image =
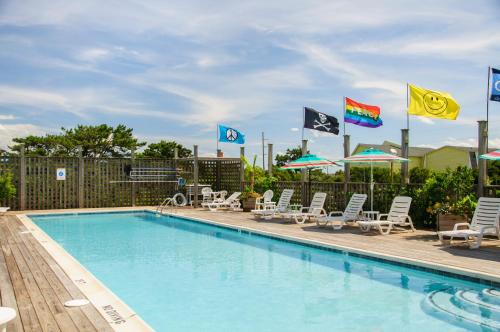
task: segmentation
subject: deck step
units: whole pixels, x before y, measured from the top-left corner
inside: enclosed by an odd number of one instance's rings
[[[478,308],[474,310],[470,309],[466,310],[465,306],[459,305],[463,302],[457,301],[454,294],[443,290],[439,290],[429,293],[422,303],[422,307],[424,311],[433,316],[440,319],[467,329],[473,331],[500,331],[500,321],[493,317],[491,310],[485,307]]]
[[[494,289],[483,289],[481,293],[481,296],[484,301],[490,303],[500,306],[500,290]]]

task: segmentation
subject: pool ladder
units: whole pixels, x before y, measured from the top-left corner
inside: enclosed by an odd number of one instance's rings
[[[165,208],[166,209],[171,208],[172,212],[176,213],[175,212],[175,207],[176,207],[172,198],[168,197],[161,203],[161,204],[157,206],[156,211],[157,214],[162,214]]]

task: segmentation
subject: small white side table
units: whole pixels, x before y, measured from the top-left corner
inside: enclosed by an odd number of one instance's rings
[[[380,213],[379,211],[363,211],[362,214],[365,219],[370,220],[377,220]]]
[[[7,324],[11,321],[16,317],[16,312],[14,309],[7,307],[0,307],[0,331],[2,332],[6,332]]]

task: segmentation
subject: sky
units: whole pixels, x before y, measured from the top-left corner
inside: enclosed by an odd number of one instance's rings
[[[273,143],[276,154],[301,144],[302,108],[307,106],[343,120],[343,95],[364,103],[380,106],[384,126],[374,129],[347,125],[346,130],[351,136],[351,150],[359,143],[379,144],[386,140],[400,143],[401,129],[406,127],[406,83],[451,93],[463,108],[456,121],[410,117],[410,146],[477,145],[477,120],[486,120],[486,102],[488,66],[500,68],[500,0],[409,1],[389,0],[316,0],[190,1],[112,0],[104,1],[26,0],[20,1],[0,0],[0,147],[9,146],[13,137],[59,132],[60,127],[73,127],[79,124],[126,124],[142,141],[174,140],[188,147],[198,143],[201,156],[216,155],[216,124],[221,123],[241,130],[246,136],[246,155],[261,153],[261,132],[265,133],[266,143]],[[310,152],[333,159],[343,156],[343,131],[337,136],[306,130]],[[500,146],[500,102],[490,102],[490,146]],[[220,145],[226,156],[239,156],[239,145],[224,143]]]

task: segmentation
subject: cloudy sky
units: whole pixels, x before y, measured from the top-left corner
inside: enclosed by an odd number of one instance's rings
[[[243,1],[188,1],[116,0],[100,1],[28,0],[20,1],[0,0],[0,145],[7,146],[12,137],[58,131],[61,126],[70,127],[80,124],[124,124],[133,128],[139,138],[152,142],[162,139],[173,139],[187,146],[198,144],[203,155],[215,153],[215,129],[217,122],[233,126],[247,135],[246,149],[258,154],[262,130],[278,152],[300,144],[303,105],[342,118],[342,95],[381,107],[384,126],[377,130],[347,125],[353,146],[358,143],[379,143],[386,139],[400,143],[400,129],[406,126],[406,82],[451,93],[463,107],[457,122],[411,117],[410,140],[412,146],[476,145],[477,121],[486,118],[486,90],[488,65],[500,67],[500,0],[409,1],[389,0]],[[306,132],[311,151],[333,159],[342,155],[342,136],[319,136],[312,132]],[[500,146],[500,103],[491,102],[490,107],[490,145]],[[239,150],[237,145],[223,144],[226,155],[236,156]]]

